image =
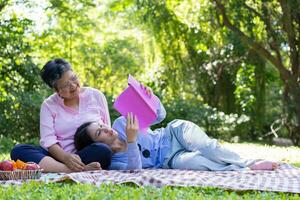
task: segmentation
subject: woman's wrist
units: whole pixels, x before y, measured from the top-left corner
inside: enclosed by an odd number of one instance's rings
[[[64,163],[64,161],[67,159],[65,159],[68,154],[68,153],[63,150],[58,144],[56,144],[52,145],[52,146],[48,148],[48,152],[50,153],[52,157],[61,162]]]
[[[136,138],[132,139],[127,139],[127,143],[135,143],[136,142]]]
[[[63,160],[61,161],[65,164],[68,160],[69,155],[70,157],[70,153],[66,152],[63,152],[63,156],[62,154]]]

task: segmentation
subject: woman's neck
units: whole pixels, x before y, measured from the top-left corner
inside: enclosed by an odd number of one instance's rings
[[[127,143],[125,141],[118,139],[117,139],[112,143],[111,147],[113,152],[115,153],[125,151],[127,150]]]
[[[71,99],[64,99],[64,105],[72,108],[76,110],[78,109],[79,105],[79,97]]]

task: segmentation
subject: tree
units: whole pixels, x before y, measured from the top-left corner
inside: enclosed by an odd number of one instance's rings
[[[233,0],[229,1],[212,0],[221,26],[225,26],[234,33],[246,44],[259,55],[271,63],[277,70],[284,85],[284,96],[285,104],[288,109],[287,123],[286,125],[290,133],[291,138],[295,144],[300,145],[300,64],[300,0],[281,0],[277,1],[273,0],[249,1],[237,1]],[[259,34],[250,34],[259,31]]]
[[[2,5],[0,2],[0,123],[0,130],[3,135],[20,141],[26,139],[36,137],[39,135],[39,110],[44,92],[41,88],[41,81],[39,75],[39,69],[34,63],[31,54],[33,50],[27,37],[32,30],[32,21],[27,19],[20,19],[14,15],[4,17],[5,6],[2,1]],[[5,4],[8,8],[9,4]]]

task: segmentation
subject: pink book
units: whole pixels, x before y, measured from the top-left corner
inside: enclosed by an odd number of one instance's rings
[[[114,107],[119,113],[125,117],[126,117],[128,112],[131,112],[136,115],[139,121],[139,124],[140,130],[144,130],[150,126],[156,119],[157,117],[157,113],[156,113],[159,106],[159,101],[158,97],[153,94],[150,98],[146,93],[146,91],[141,88],[141,84],[136,80],[135,80],[133,76],[129,75],[128,80],[128,87],[119,95],[115,101],[114,106]]]

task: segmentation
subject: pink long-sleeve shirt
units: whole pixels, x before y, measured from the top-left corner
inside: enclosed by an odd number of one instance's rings
[[[40,115],[40,145],[47,150],[51,145],[57,144],[63,149],[67,152],[71,152],[72,153],[76,152],[74,145],[74,135],[78,127],[84,123],[90,121],[95,121],[106,124],[110,127],[111,125],[107,101],[103,93],[96,89],[84,87],[79,96],[79,106],[78,111],[64,105],[63,99],[56,93],[52,95],[45,99],[41,106]]]

